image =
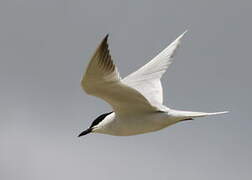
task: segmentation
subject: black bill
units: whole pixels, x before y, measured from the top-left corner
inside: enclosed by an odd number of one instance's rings
[[[90,128],[84,131],[80,134],[77,136],[79,137],[83,136],[92,132],[92,128]]]

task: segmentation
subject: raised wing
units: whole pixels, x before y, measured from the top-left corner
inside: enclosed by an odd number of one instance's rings
[[[167,47],[154,58],[152,60],[136,71],[132,73],[123,79],[122,82],[133,88],[137,90],[154,106],[158,106],[160,107],[163,103],[163,94],[162,85],[160,80],[162,76],[166,71],[169,66],[172,62],[175,52],[179,46],[181,38],[183,37],[186,32],[186,31],[181,35]]]
[[[117,69],[111,58],[108,47],[107,38],[108,40],[108,34],[103,40],[95,52],[82,79],[81,84],[84,90],[89,94],[101,98],[110,104],[113,108],[117,114],[130,112],[135,111],[152,111],[156,110],[143,95],[136,90],[137,89],[132,88],[121,82],[121,79]]]

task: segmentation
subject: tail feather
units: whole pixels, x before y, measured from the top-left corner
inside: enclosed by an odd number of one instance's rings
[[[198,117],[210,116],[211,115],[216,115],[228,113],[228,111],[218,112],[209,113],[205,112],[200,112],[184,111],[176,110],[172,110],[171,113],[172,116],[184,119],[184,118],[187,119]]]
[[[188,116],[192,118],[193,117],[201,117],[213,115],[216,115],[228,113],[228,111],[218,112],[209,113],[203,112],[186,112],[186,110],[184,115]]]

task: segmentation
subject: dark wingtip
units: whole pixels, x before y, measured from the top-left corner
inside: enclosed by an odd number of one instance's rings
[[[107,33],[103,40],[103,42],[107,42],[109,35],[109,33]]]
[[[92,132],[92,129],[90,128],[86,130],[79,134],[78,137],[80,137],[88,134]]]
[[[106,35],[101,42],[100,47],[101,49],[105,49],[103,48],[107,49],[108,43],[107,43],[109,35],[110,34],[106,34]]]

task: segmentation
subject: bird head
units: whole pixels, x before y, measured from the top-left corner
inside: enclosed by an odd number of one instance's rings
[[[77,136],[80,137],[88,134],[92,132],[94,132],[95,129],[99,128],[99,124],[110,114],[113,112],[108,112],[110,113],[106,113],[99,116],[93,121],[89,128],[84,131]]]

